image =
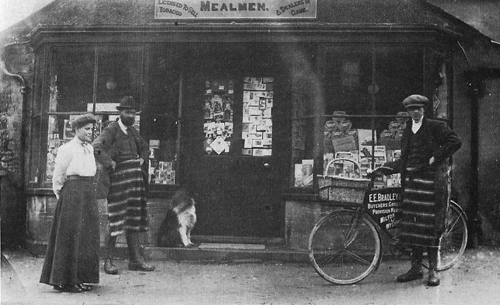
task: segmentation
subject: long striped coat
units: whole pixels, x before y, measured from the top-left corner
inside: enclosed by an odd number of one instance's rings
[[[461,146],[461,142],[457,134],[448,127],[445,122],[424,118],[420,130],[422,134],[425,154],[435,158],[435,163],[431,166],[423,167],[414,172],[409,172],[407,168],[408,157],[410,152],[411,127],[412,123],[408,122],[402,137],[402,144],[401,159],[389,165],[397,172],[402,173],[403,198],[403,211],[402,228],[400,238],[401,242],[411,246],[438,247],[441,234],[443,233],[450,192],[449,159]]]
[[[136,130],[132,128],[128,130],[127,134],[124,133],[117,122],[113,122],[105,128],[98,138],[93,142],[94,152],[96,159],[102,166],[101,176],[109,173],[109,189],[100,192],[98,199],[102,199],[103,195],[107,196],[108,206],[108,211],[107,211],[111,236],[116,236],[122,234],[125,230],[142,231],[148,230],[148,221],[146,195],[146,183],[142,169],[138,157],[147,161],[149,154],[148,145]],[[111,161],[117,162],[115,170],[111,170]],[[99,179],[97,183],[104,184],[102,181],[107,179]],[[98,185],[98,188],[104,189],[103,185]]]

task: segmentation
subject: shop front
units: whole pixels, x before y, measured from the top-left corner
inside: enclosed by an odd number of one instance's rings
[[[454,98],[455,35],[435,24],[442,21],[436,16],[430,16],[420,1],[395,1],[383,7],[365,0],[360,7],[339,1],[262,1],[258,3],[226,1],[157,1],[138,1],[139,8],[134,12],[125,3],[110,1],[102,10],[114,25],[99,23],[98,16],[91,22],[82,14],[74,25],[68,26],[63,19],[34,29],[29,37],[35,55],[33,90],[24,124],[28,131],[26,158],[27,229],[29,244],[45,244],[56,200],[50,189],[54,161],[58,148],[72,137],[71,119],[78,114],[92,112],[100,119],[93,132],[96,137],[107,124],[117,118],[117,99],[123,95],[133,95],[140,103],[140,111],[135,126],[149,143],[150,153],[148,163],[150,231],[147,242],[153,247],[156,243],[156,234],[172,195],[179,188],[187,189],[197,201],[198,222],[192,234],[195,241],[281,243],[294,248],[305,248],[308,233],[317,218],[330,207],[319,196],[320,180],[328,163],[336,158],[351,159],[357,166],[335,161],[327,174],[350,178],[365,178],[367,170],[399,158],[401,133],[408,118],[400,102],[410,94],[424,94],[433,101],[426,115],[453,124]],[[399,187],[399,177],[394,175],[378,182],[378,188]],[[104,200],[100,203],[104,228]],[[353,201],[357,199],[344,196],[343,200]],[[67,1],[76,7],[80,2]],[[117,18],[117,9],[124,13]],[[387,14],[399,10],[400,14]]]

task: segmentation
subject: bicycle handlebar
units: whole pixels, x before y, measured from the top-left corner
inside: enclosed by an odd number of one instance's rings
[[[383,175],[389,175],[393,173],[395,171],[391,168],[386,166],[382,166],[377,168],[371,172],[367,174],[368,179],[372,179],[378,176]]]

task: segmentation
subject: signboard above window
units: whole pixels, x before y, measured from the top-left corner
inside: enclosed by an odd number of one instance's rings
[[[187,19],[193,20],[200,19],[283,19],[287,18],[296,19],[307,19],[316,18],[317,14],[317,0],[217,0],[213,1],[191,0],[155,0],[155,9],[154,18],[158,20]]]

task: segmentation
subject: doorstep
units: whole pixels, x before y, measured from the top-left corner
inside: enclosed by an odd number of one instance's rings
[[[237,244],[207,245],[207,243],[201,243],[191,247],[175,248],[147,246],[142,249],[144,256],[147,260],[189,262],[220,263],[231,263],[235,264],[240,263],[277,262],[288,263],[309,263],[308,251],[304,249],[294,249],[281,245],[247,245],[243,247]],[[38,256],[44,256],[46,249],[46,245],[38,243],[36,244],[28,243],[26,249],[32,254]],[[396,254],[386,249],[383,254],[383,260],[389,260],[393,259],[402,260],[407,260],[411,257],[407,254]],[[128,260],[128,250],[125,244],[117,244],[114,258]],[[100,255],[103,259],[107,249],[101,245]]]
[[[304,263],[308,262],[308,255],[306,250],[300,250],[292,249],[282,246],[272,246],[250,245],[246,247],[240,247],[233,245],[227,247],[214,245],[201,244],[193,247],[185,248],[149,247],[144,248],[144,255],[151,260],[197,261],[224,263],[246,263],[270,261],[274,261],[286,263]]]
[[[307,250],[291,249],[282,245],[270,245],[260,246],[252,245],[244,247],[238,247],[233,245],[229,247],[218,246],[212,245],[207,247],[207,243],[201,243],[192,247],[182,248],[175,248],[146,246],[143,249],[144,256],[149,260],[155,260],[190,261],[224,263],[244,263],[272,261],[287,263],[305,263],[309,262]],[[38,256],[45,256],[46,244],[38,243],[27,243],[26,248],[31,254]],[[117,244],[115,256],[120,259],[128,259],[128,250],[125,244]],[[107,249],[101,244],[100,255],[103,258]]]

